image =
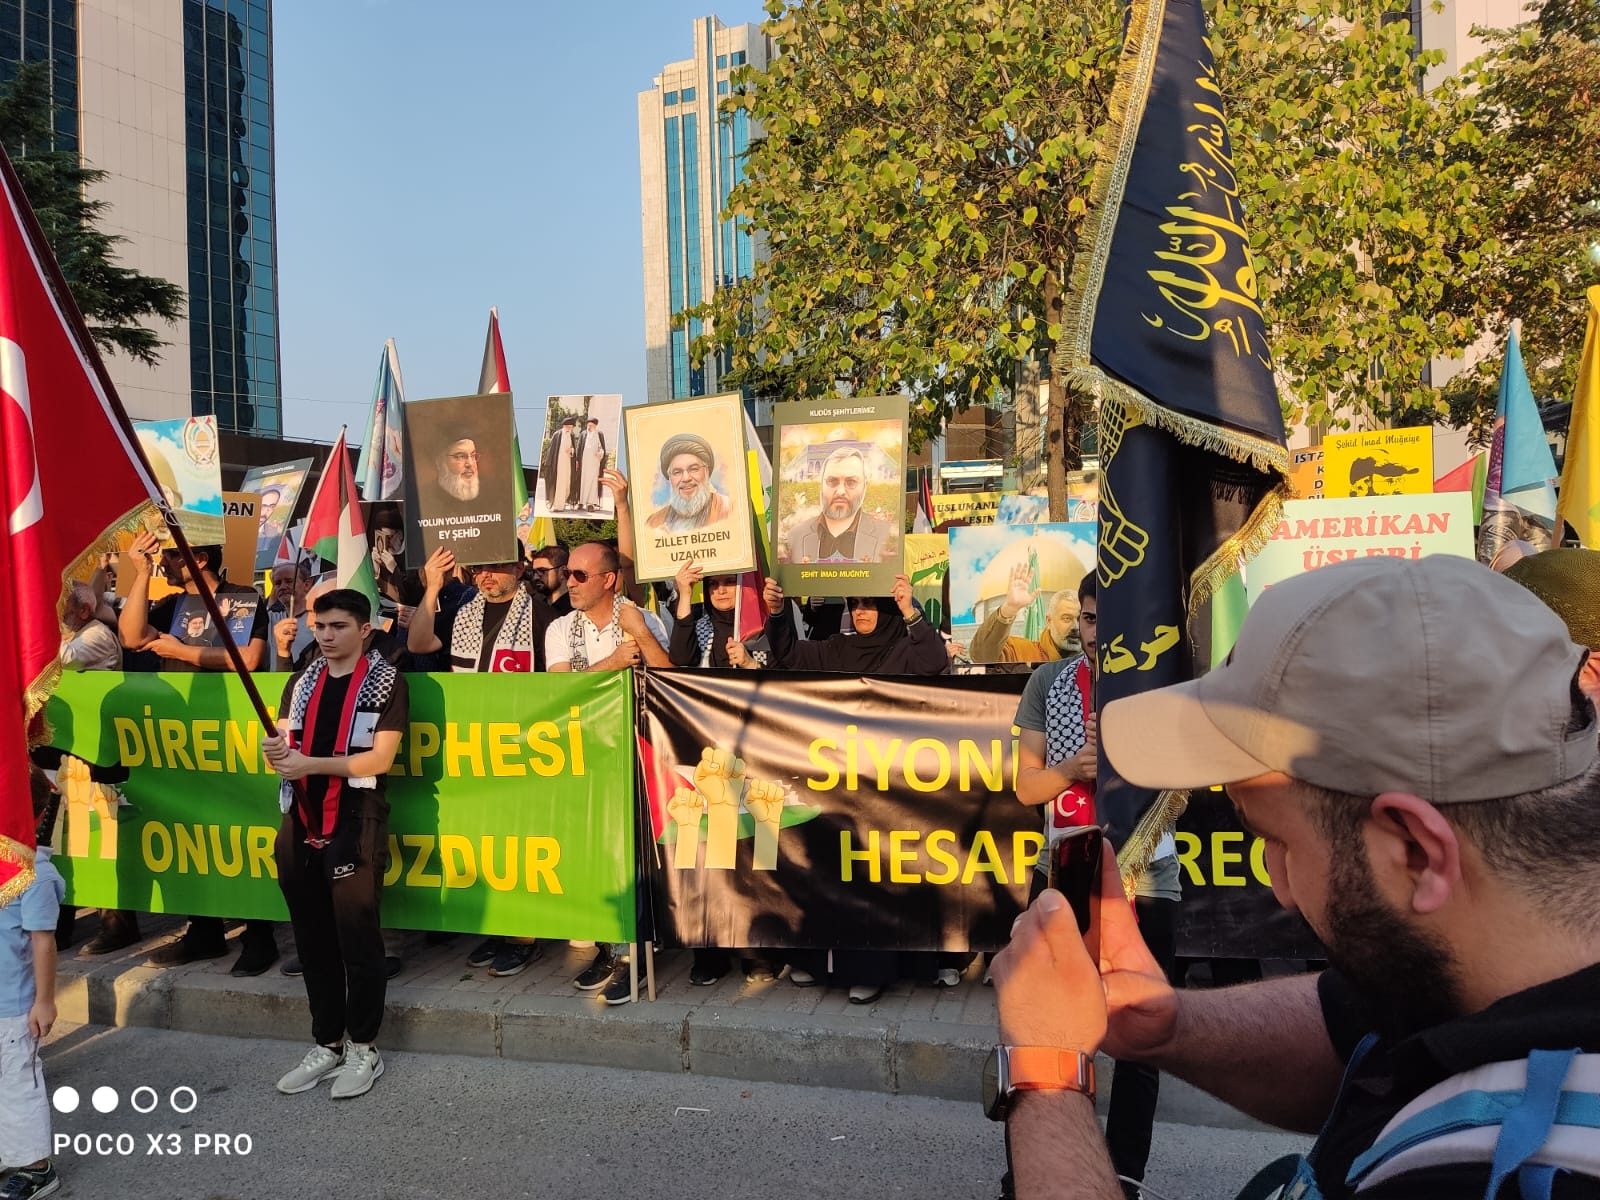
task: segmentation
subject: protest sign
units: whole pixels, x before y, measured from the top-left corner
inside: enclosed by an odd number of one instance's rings
[[[774,440],[776,449],[773,548],[777,579],[789,594],[813,596],[888,596],[902,567],[905,496],[904,456],[908,408],[905,396],[874,398],[837,398],[781,404],[774,408]]]
[[[1060,657],[1065,647],[1060,643],[1074,632],[1077,609],[1076,589],[1084,575],[1094,570],[1097,525],[1062,523],[1024,526],[960,526],[950,529],[950,573],[951,635],[968,646],[968,657],[975,662],[1030,661]],[[1026,570],[1028,601],[1014,612],[1012,621],[1004,622],[1002,611],[1012,585],[1013,572]],[[1049,639],[1054,651],[1047,651],[1040,639]],[[1051,622],[1068,608],[1067,620]]]
[[[914,599],[920,604],[928,621],[945,632],[949,632],[949,595],[948,591],[949,539],[946,533],[932,534],[908,534],[905,538],[906,572],[910,579]]]
[[[255,551],[254,570],[269,570],[277,559],[281,544],[312,466],[312,460],[308,459],[250,468],[244,477],[239,491],[259,493],[258,530]]]
[[[1019,804],[1012,792],[1018,742],[1010,726],[1024,680],[1008,676],[919,679],[864,679],[851,675],[698,671],[649,674],[645,685],[641,759],[660,862],[659,932],[683,945],[981,950],[1001,948],[1025,903],[1033,864],[1043,841],[1038,811]]]
[[[194,546],[223,545],[225,538],[218,431],[214,415],[135,423],[135,431],[165,499],[175,511],[188,542]],[[153,527],[163,541],[171,542],[163,524]]]
[[[993,523],[1004,525],[1029,525],[1049,522],[1048,495],[1028,493],[1006,493],[1001,495]]]
[[[1324,448],[1320,444],[1313,447],[1291,450],[1291,469],[1289,481],[1297,499],[1320,499],[1324,497]]]
[[[614,496],[600,484],[601,472],[615,466],[622,407],[621,395],[587,395],[549,396],[538,481],[533,501],[533,517],[593,520],[609,520],[614,514]]]
[[[410,560],[419,566],[440,546],[450,549],[461,565],[513,562],[517,557],[516,512],[516,480],[522,464],[513,461],[514,425],[512,394],[500,393],[405,402],[405,484]]]
[[[932,507],[931,522],[936,527],[948,521],[956,521],[971,524],[991,524],[996,521],[1001,504],[1012,494],[995,491],[936,493],[931,495],[930,500]]]
[[[1066,480],[1068,503],[1067,517],[1069,523],[1095,523],[1099,517],[1100,474],[1098,470],[1067,471]]]
[[[254,574],[258,532],[260,493],[223,492],[223,504],[225,535],[223,554],[223,564],[227,577],[236,582],[249,580]]]
[[[627,942],[636,936],[631,677],[622,673],[560,675],[410,675],[410,723],[388,783],[390,840],[383,916],[392,926]],[[222,673],[132,674],[74,671],[66,676],[48,707],[54,745],[92,764],[127,767],[123,807],[69,787],[63,800],[64,853],[56,857],[74,904],[217,916],[285,919],[272,849],[281,820],[277,784],[261,753],[262,728],[234,675]],[[263,694],[277,698],[287,677],[258,675]]]
[[[1288,501],[1268,544],[1245,567],[1246,592],[1251,603],[1267,588],[1287,578],[1333,562],[1384,555],[1412,560],[1440,552],[1471,558],[1475,555],[1472,498],[1467,492],[1428,495]]]
[[[1433,488],[1433,431],[1431,425],[1422,427],[1330,434],[1323,442],[1323,495],[1329,498],[1378,496],[1431,493]]]
[[[644,581],[671,578],[684,562],[693,560],[709,575],[735,574],[756,568],[743,403],[738,393],[635,407],[624,410],[630,478],[629,494],[635,533],[637,579]]]

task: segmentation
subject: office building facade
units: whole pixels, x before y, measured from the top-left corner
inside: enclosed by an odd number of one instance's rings
[[[127,409],[137,420],[215,414],[222,430],[273,437],[281,434],[273,156],[271,0],[0,0],[0,87],[10,81],[21,61],[49,61],[57,149],[76,150],[86,164],[107,172],[93,194],[108,204],[101,226],[124,240],[117,250],[122,264],[180,285],[188,294],[186,313],[157,333],[166,344],[154,369],[118,354],[107,358],[110,372]]]
[[[764,70],[776,48],[756,24],[726,27],[715,16],[694,21],[693,58],[667,64],[638,100],[644,266],[647,397],[652,401],[712,394],[725,389],[719,382],[721,364],[713,358],[698,367],[690,362],[689,346],[703,330],[697,319],[674,329],[674,316],[709,299],[717,289],[750,277],[761,248],[758,240],[735,222],[721,218],[731,190],[739,178],[752,131],[745,112],[719,113],[719,105],[732,93],[732,76],[744,66]]]

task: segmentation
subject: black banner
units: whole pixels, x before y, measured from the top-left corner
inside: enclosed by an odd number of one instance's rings
[[[671,945],[984,951],[1002,948],[1027,896],[1033,861],[1042,842],[1040,810],[1019,804],[1014,793],[1017,736],[1012,721],[1025,676],[973,676],[933,679],[864,679],[847,675],[701,671],[650,672],[644,678],[639,759],[656,858],[652,870],[658,936]],[[1198,957],[1318,958],[1321,948],[1300,917],[1280,909],[1269,887],[1262,844],[1242,830],[1222,792],[1197,792],[1176,833],[1183,897],[1178,953]],[[695,835],[678,844],[680,824]]]
[[[1226,796],[1221,791],[1194,791],[1175,833],[1183,894],[1177,933],[1177,953],[1183,957],[1314,959],[1325,956],[1320,943],[1300,915],[1281,908],[1271,890],[1262,840],[1242,829]]]
[[[1011,724],[1024,680],[1014,676],[872,680],[834,674],[695,671],[648,673],[644,689],[641,765],[657,838],[658,933],[669,942],[692,945],[968,951],[1001,948],[1023,906],[1042,835],[1040,814],[1014,797],[1017,739]],[[680,829],[695,835],[680,844]]]

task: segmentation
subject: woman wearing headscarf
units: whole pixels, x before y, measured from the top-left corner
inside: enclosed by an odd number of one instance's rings
[[[830,671],[878,675],[933,675],[949,673],[951,663],[940,633],[923,616],[913,600],[908,576],[899,574],[891,597],[850,597],[846,605],[852,633],[841,632],[819,640],[800,640],[781,586],[773,578],[766,581],[764,596],[768,614],[766,631],[776,666],[796,670]]]
[[[936,675],[950,673],[950,659],[942,637],[915,605],[908,576],[899,574],[891,597],[849,597],[846,610],[853,632],[840,632],[819,640],[800,640],[781,586],[773,578],[766,581],[764,596],[768,614],[766,630],[776,665],[787,669],[843,672],[866,675]],[[790,955],[790,979],[797,987],[815,986],[827,972],[847,983],[850,1003],[870,1004],[901,974],[930,976],[943,987],[960,981],[953,956],[931,953],[836,950],[799,952]]]
[[[742,640],[737,635],[738,576],[703,576],[703,569],[691,560],[679,568],[674,580],[676,591],[669,654],[674,667],[717,669],[763,669],[771,657],[764,632]],[[703,947],[694,949],[689,979],[692,986],[712,986],[729,972],[733,954],[726,948]],[[740,951],[746,981],[772,981],[782,971],[781,959],[776,965],[755,951]],[[697,613],[691,596],[696,582],[703,585],[705,598]]]

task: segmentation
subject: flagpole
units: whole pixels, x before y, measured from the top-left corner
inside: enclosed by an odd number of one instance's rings
[[[92,366],[105,394],[111,415],[117,422],[130,449],[137,456],[147,479],[156,477],[131,420],[126,414],[95,342],[78,307],[8,154],[0,147],[0,172],[16,202],[26,235],[40,251],[38,261],[87,362]],[[151,500],[157,506],[216,629],[226,632],[227,623],[214,595],[205,582],[196,557],[170,505],[164,500]],[[225,636],[223,647],[269,737],[278,732],[238,648],[231,636]]]

